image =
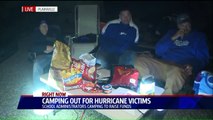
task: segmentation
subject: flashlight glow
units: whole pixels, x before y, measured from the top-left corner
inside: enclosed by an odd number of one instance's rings
[[[140,86],[140,94],[145,95],[154,94],[155,90],[155,83],[145,84],[147,83],[141,83]]]
[[[42,97],[42,92],[47,92],[47,90],[46,90],[42,88],[43,89],[39,89],[33,92],[33,97]]]
[[[145,75],[147,76],[143,76],[140,84],[140,90],[139,88],[140,94],[145,95],[154,95],[155,93],[155,85],[154,76],[152,75]]]
[[[34,113],[38,115],[44,116],[52,112],[54,110],[50,109],[44,109],[46,110],[42,109],[36,109],[38,110],[33,110]],[[33,92],[33,97],[41,97],[42,96],[42,92],[47,92],[47,90],[43,89],[39,89]]]

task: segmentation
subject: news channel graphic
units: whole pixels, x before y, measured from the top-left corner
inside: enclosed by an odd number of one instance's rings
[[[56,6],[22,6],[21,8],[21,12],[58,12],[58,7]]]
[[[41,94],[40,95],[36,94],[32,95],[22,95],[20,98],[19,104],[18,105],[18,109],[213,109],[213,105],[209,103],[213,102],[213,96],[201,96],[203,95],[191,96],[165,95],[69,95],[68,96],[66,92],[51,92],[43,91],[45,92],[40,92]]]

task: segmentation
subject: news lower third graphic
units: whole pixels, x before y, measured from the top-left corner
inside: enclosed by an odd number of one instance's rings
[[[213,96],[167,96],[162,96],[156,95],[158,96],[150,95],[146,96],[140,95],[68,95],[64,92],[42,92],[42,96],[26,95],[21,95],[20,100],[18,105],[18,109],[213,109],[213,104],[211,104],[213,100]]]
[[[58,12],[58,7],[56,6],[22,6],[21,9],[22,12]]]

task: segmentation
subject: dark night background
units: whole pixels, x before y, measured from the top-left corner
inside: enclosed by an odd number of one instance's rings
[[[207,37],[208,47],[209,47],[211,56],[213,55],[212,36],[212,23],[213,21],[212,16],[213,10],[212,12],[213,5],[211,1],[128,1],[86,1],[29,1],[1,1],[0,4],[0,55],[0,102],[0,119],[5,119],[8,117],[12,119],[25,119],[37,117],[34,114],[28,111],[21,110],[17,110],[18,101],[21,94],[30,94],[29,88],[30,90],[32,87],[32,63],[27,60],[27,54],[30,43],[30,35],[35,28],[39,25],[40,20],[45,19],[51,25],[59,25],[63,35],[72,34],[74,33],[74,7],[78,4],[98,4],[100,8],[100,21],[105,22],[118,18],[119,10],[123,8],[127,8],[132,12],[133,20],[139,27],[140,35],[140,44],[148,43],[151,44],[155,43],[161,36],[156,37],[153,34],[156,28],[160,27],[167,31],[169,23],[161,21],[164,16],[186,12],[191,16],[193,28],[205,33]],[[186,119],[208,119],[213,118],[213,110],[169,110],[163,119],[179,119],[182,115]],[[59,13],[21,13],[21,6],[46,6],[44,5],[53,6],[58,6]],[[92,110],[85,113],[85,119],[109,119]],[[66,116],[68,112],[72,119],[76,114],[70,110],[58,114],[60,118]],[[212,61],[207,67],[212,70],[213,66]],[[78,111],[80,116],[81,112],[82,111]]]
[[[38,26],[40,20],[45,19],[47,20],[49,24],[55,24],[60,26],[63,34],[65,35],[67,34],[74,33],[74,6],[77,4],[98,4],[100,7],[100,20],[104,22],[114,19],[118,17],[119,10],[123,8],[128,8],[132,13],[133,18],[134,22],[138,25],[140,33],[140,38],[140,42],[145,41],[154,41],[160,39],[153,38],[149,30],[150,26],[154,29],[158,25],[160,24],[163,17],[166,16],[186,12],[191,16],[193,23],[193,27],[203,32],[207,35],[209,46],[212,55],[212,47],[211,43],[212,37],[212,20],[212,2],[208,1],[130,1],[114,1],[116,2],[110,1],[66,1],[62,2],[56,1],[38,1],[40,2],[33,1],[31,2],[24,1],[20,2],[1,2],[0,14],[1,26],[0,30],[1,42],[1,47],[0,55],[7,49],[6,46],[11,43],[18,43],[18,37],[22,34],[27,35],[31,33],[36,26]],[[53,5],[58,6],[59,12],[57,13],[21,13],[21,5]]]

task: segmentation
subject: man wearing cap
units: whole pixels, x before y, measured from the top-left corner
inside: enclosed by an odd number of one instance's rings
[[[129,65],[133,64],[134,55],[134,51],[133,53],[132,49],[137,42],[139,37],[138,27],[133,23],[131,14],[129,10],[124,9],[124,10],[121,11],[119,15],[119,19],[113,20],[107,23],[102,30],[102,34],[100,35],[99,44],[99,48],[96,55],[97,59],[97,63],[101,64],[102,67],[107,68],[111,68],[113,64],[118,64]]]
[[[141,77],[145,75],[150,74],[155,75],[156,79],[161,80],[165,82],[165,90],[164,94],[174,94],[179,92],[182,88],[189,76],[193,74],[196,74],[205,67],[208,63],[209,57],[208,48],[206,42],[206,38],[204,34],[200,32],[195,31],[191,29],[191,24],[190,17],[186,14],[182,14],[178,16],[177,17],[177,29],[173,29],[168,31],[166,35],[162,37],[156,45],[155,53],[156,53],[157,58],[146,57],[142,55],[137,57],[136,61],[135,62],[135,67],[139,70]]]
[[[48,23],[47,25],[46,21],[43,20],[40,22],[39,29],[36,29],[32,35],[33,43],[32,47],[31,48],[31,52],[37,53],[36,54],[36,59],[34,60],[33,69],[33,75],[34,89],[37,89],[43,87],[43,85],[40,81],[40,75],[42,75],[46,67],[50,66],[52,56],[53,48],[53,40],[51,39],[49,39],[48,34],[49,29],[48,28]]]

